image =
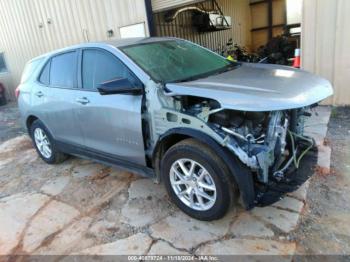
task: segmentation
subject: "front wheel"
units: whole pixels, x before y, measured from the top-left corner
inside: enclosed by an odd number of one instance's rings
[[[229,177],[228,169],[223,161],[217,155],[214,151],[207,146],[193,139],[187,139],[175,145],[168,150],[162,160],[161,169],[163,179],[168,193],[177,206],[184,212],[190,216],[200,220],[208,221],[218,219],[224,216],[227,212],[233,200],[234,195],[233,193],[234,189]]]

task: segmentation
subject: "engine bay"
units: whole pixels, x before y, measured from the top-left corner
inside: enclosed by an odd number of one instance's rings
[[[220,108],[218,103],[212,100],[205,100],[195,97],[186,97],[180,99],[181,110],[206,122],[209,127],[222,137],[225,146],[231,151],[247,166],[252,170],[259,182],[266,184],[272,179],[281,180],[290,167],[297,168],[301,159],[313,146],[313,140],[303,135],[304,118],[310,115],[309,108],[267,112],[255,112],[228,110]]]

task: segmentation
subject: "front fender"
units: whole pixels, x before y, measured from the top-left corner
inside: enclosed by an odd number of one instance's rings
[[[181,140],[188,138],[193,138],[205,144],[215,151],[223,160],[226,164],[230,171],[231,175],[238,187],[242,199],[243,205],[246,209],[250,209],[254,207],[255,193],[253,179],[252,175],[250,170],[245,166],[227,149],[223,147],[219,144],[212,138],[206,134],[197,130],[189,128],[176,128],[168,130],[165,134],[161,135],[153,151],[153,161],[156,170],[159,169],[160,160],[158,154],[163,144],[167,144],[168,140],[177,137]]]

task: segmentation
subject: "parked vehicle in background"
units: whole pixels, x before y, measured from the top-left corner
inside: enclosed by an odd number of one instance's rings
[[[19,90],[19,108],[25,125],[41,158],[49,164],[59,163],[69,155],[83,156],[124,168],[164,182],[170,196],[179,208],[191,216],[203,220],[211,220],[221,218],[240,195],[244,207],[248,209],[255,206],[256,184],[266,184],[283,178],[285,171],[312,147],[312,140],[303,136],[303,118],[308,115],[308,108],[331,95],[333,91],[328,81],[304,71],[282,66],[231,62],[212,52],[188,41],[172,38],[121,39],[113,42],[81,44],[41,56],[29,62],[24,72]]]
[[[7,102],[6,98],[5,89],[4,85],[1,83],[0,84],[0,106],[5,105]]]

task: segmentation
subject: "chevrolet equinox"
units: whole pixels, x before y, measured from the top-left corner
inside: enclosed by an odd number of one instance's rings
[[[235,204],[239,198],[246,209],[254,208],[258,185],[267,185],[272,182],[281,181],[290,168],[298,168],[301,158],[313,147],[313,139],[303,136],[303,125],[305,117],[309,115],[310,108],[333,93],[332,87],[328,81],[305,71],[283,66],[232,62],[207,49],[188,41],[174,38],[134,38],[110,42],[81,44],[50,53],[31,60],[26,66],[17,91],[19,106],[23,121],[41,158],[49,164],[58,164],[71,155],[89,158],[104,163],[117,166],[163,182],[170,197],[182,211],[195,218],[202,220],[214,220],[224,216],[231,204]]]

